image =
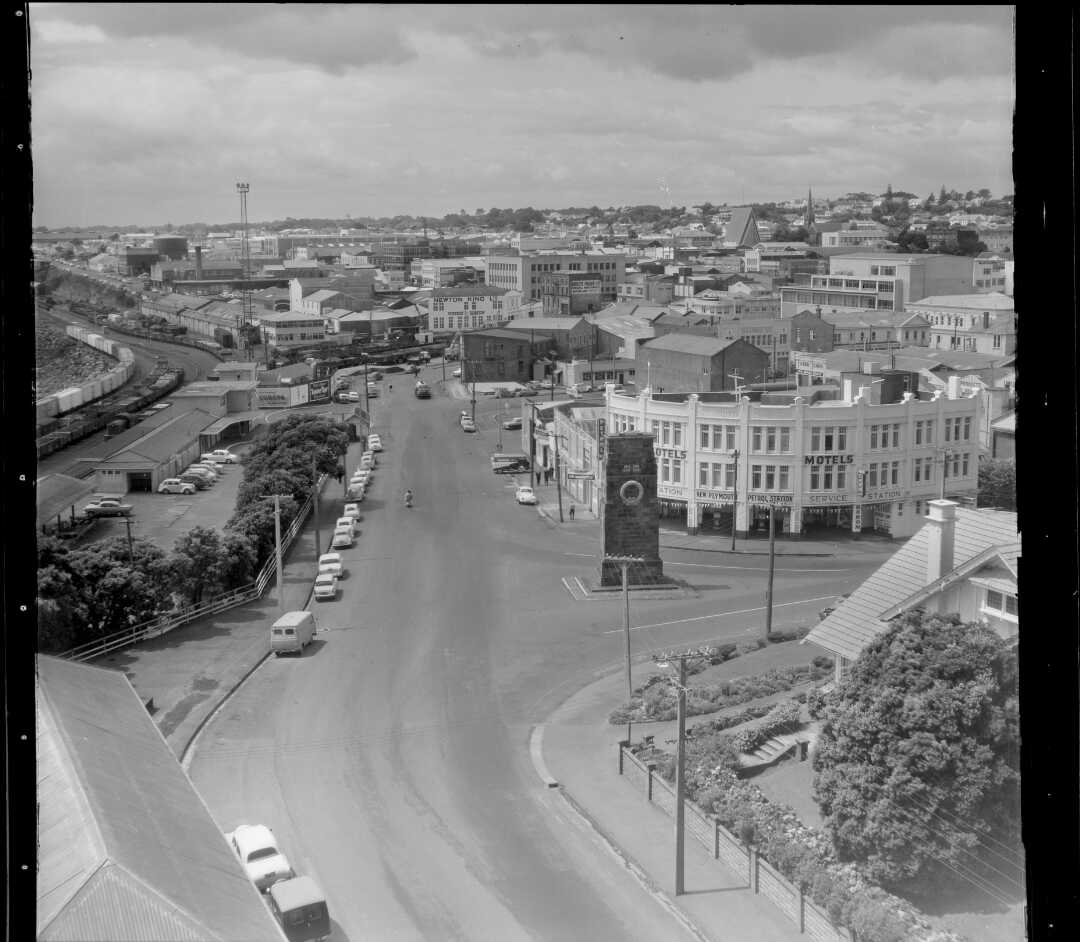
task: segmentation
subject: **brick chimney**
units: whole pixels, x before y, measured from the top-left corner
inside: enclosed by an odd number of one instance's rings
[[[195,276],[196,280],[201,280],[203,271],[202,260],[202,246],[195,246]]]
[[[927,557],[927,567],[926,576],[928,585],[954,569],[954,553],[955,523],[957,502],[937,498],[929,502]]]

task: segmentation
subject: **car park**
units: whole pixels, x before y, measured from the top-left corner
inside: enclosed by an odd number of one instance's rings
[[[276,840],[271,829],[263,825],[241,825],[226,836],[240,859],[247,875],[252,881],[260,892],[265,892],[277,881],[291,878],[295,876],[287,858],[278,848]]]
[[[161,482],[158,488],[158,493],[166,494],[164,493],[190,495],[195,493],[196,489],[195,485],[186,483],[177,478],[167,478]]]
[[[523,425],[523,421],[521,417],[514,417],[504,422],[502,426],[504,430],[516,430],[521,429]]]
[[[316,577],[313,590],[313,594],[316,600],[333,599],[337,599],[338,589],[338,579],[334,574],[327,572],[320,572]]]
[[[341,554],[331,552],[320,556],[318,562],[318,572],[321,574],[325,572],[341,578],[344,572]]]
[[[525,505],[535,505],[537,502],[537,498],[532,487],[528,486],[518,486],[515,495],[517,503]]]

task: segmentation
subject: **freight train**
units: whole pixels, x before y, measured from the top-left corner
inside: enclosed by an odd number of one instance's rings
[[[71,387],[37,401],[37,456],[41,458],[86,437],[116,421],[132,425],[132,416],[176,389],[183,381],[183,369],[170,367],[163,361],[159,361],[155,372],[136,390],[120,390],[134,372],[134,357],[130,350],[85,328],[70,326],[65,329],[67,334],[117,359],[119,363],[103,377],[78,387]]]

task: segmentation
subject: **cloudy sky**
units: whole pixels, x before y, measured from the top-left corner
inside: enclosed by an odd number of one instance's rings
[[[880,193],[888,183],[924,195],[941,187],[1012,193],[1013,15],[1012,7],[573,6],[153,4],[44,3],[30,5],[35,225],[223,223],[239,219],[235,181],[250,182],[249,217],[254,222],[288,217],[435,214],[481,208],[765,201],[861,190]]]

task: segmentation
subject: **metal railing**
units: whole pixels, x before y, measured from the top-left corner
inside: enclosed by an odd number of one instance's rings
[[[276,556],[271,554],[252,583],[217,596],[196,606],[183,608],[69,649],[57,656],[79,662],[88,661],[139,642],[161,636],[180,626],[201,618],[259,599],[276,576]],[[281,550],[283,558],[299,533],[313,507],[313,501],[310,496],[298,509],[295,517],[281,537]],[[324,473],[320,477],[316,485],[321,493],[327,477]]]

